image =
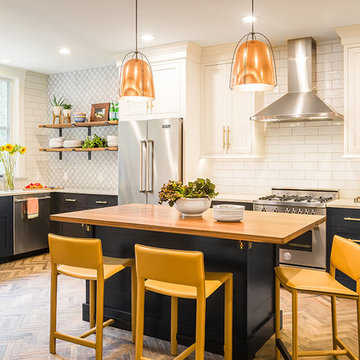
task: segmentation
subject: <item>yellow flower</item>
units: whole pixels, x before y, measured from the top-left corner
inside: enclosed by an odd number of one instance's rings
[[[14,146],[12,144],[9,144],[5,145],[5,150],[9,152],[11,152],[13,150]]]
[[[5,150],[5,146],[1,146],[0,149],[0,151],[4,151]]]
[[[20,152],[22,154],[26,153],[27,149],[26,147],[21,147]]]

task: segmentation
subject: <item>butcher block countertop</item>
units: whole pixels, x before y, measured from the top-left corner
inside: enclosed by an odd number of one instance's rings
[[[185,218],[181,217],[176,209],[167,206],[138,204],[125,205],[51,215],[51,220],[60,222],[77,223],[99,226],[124,228],[201,236],[255,242],[279,244],[285,244],[300,235],[326,221],[325,216],[259,212],[253,211],[246,211],[244,221],[229,223],[216,221],[212,216],[212,209],[207,210],[202,217]]]

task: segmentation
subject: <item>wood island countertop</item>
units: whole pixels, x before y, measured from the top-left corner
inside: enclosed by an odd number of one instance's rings
[[[274,213],[251,211],[245,211],[245,219],[240,222],[218,222],[212,216],[212,209],[207,210],[202,217],[192,217],[183,218],[176,209],[160,205],[130,204],[117,206],[51,215],[50,219],[53,221],[85,224],[99,226],[124,228],[182,234],[246,241],[279,244],[285,244],[300,235],[326,221],[326,216],[318,215],[304,215],[280,213]]]

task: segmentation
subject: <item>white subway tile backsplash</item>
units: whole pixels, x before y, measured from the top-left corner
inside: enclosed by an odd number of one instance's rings
[[[318,149],[318,145],[316,144],[293,144],[292,147],[292,152],[295,153],[302,153],[300,152],[307,153],[312,153],[317,151]]]
[[[318,127],[314,126],[310,127],[296,127],[292,128],[292,134],[295,135],[316,135],[318,132]]]
[[[315,162],[304,162],[300,161],[298,162],[294,162],[292,165],[292,170],[317,170],[318,168],[318,164]]]

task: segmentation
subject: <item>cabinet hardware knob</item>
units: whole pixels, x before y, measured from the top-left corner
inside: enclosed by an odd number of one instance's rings
[[[360,218],[345,217],[344,220],[347,221],[360,221]]]
[[[76,202],[76,199],[66,198],[65,201],[68,202]]]
[[[107,204],[107,201],[96,201],[96,204]]]

